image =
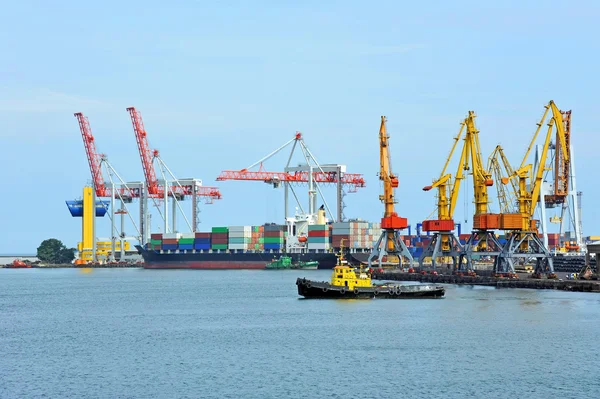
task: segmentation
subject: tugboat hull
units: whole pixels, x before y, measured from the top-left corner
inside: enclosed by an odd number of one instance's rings
[[[368,287],[356,287],[352,290],[348,290],[348,288],[343,286],[335,286],[327,282],[319,282],[298,278],[296,284],[298,287],[298,294],[307,298],[357,299],[363,298],[366,299],[378,298],[397,299],[422,298],[440,298],[444,296],[445,290],[443,286],[423,285],[383,285]]]

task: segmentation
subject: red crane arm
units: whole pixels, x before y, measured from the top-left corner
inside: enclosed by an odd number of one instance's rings
[[[227,170],[221,172],[216,181],[233,180],[262,181],[267,182],[272,182],[276,181],[302,183],[308,182],[309,172],[300,172],[289,173],[283,172],[251,171],[245,170],[235,171]],[[341,182],[344,185],[350,185],[356,188],[361,187],[365,187],[365,181],[362,174],[345,173],[342,177]],[[313,181],[320,183],[336,183],[339,181],[335,172],[318,172],[313,172]]]
[[[153,164],[153,157],[158,155],[158,150],[150,150],[149,144],[141,115],[133,106],[126,109],[130,114],[135,135],[141,159],[146,182],[148,186],[148,193],[151,195],[155,195],[159,193],[158,184]]]
[[[101,169],[101,158],[96,149],[94,137],[92,133],[88,118],[81,113],[76,113],[73,115],[77,118],[82,136],[86,153],[88,160],[92,176],[92,178],[97,197],[106,197],[107,192]]]

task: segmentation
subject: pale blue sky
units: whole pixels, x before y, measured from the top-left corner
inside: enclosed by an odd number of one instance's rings
[[[33,252],[44,238],[56,237],[73,247],[80,238],[80,220],[71,218],[63,201],[79,197],[90,175],[74,111],[88,115],[99,147],[127,181],[142,179],[142,171],[126,106],[135,105],[142,113],[151,143],[178,176],[202,178],[206,185],[218,185],[214,180],[222,169],[243,169],[292,137],[298,129],[321,163],[347,163],[349,172],[364,173],[369,187],[346,197],[346,216],[378,221],[383,208],[378,199],[378,131],[380,115],[387,115],[395,171],[400,177],[398,212],[415,225],[434,210],[434,195],[420,190],[438,175],[460,122],[471,108],[477,112],[483,152],[488,155],[497,143],[503,144],[512,162],[518,165],[545,104],[552,98],[560,108],[573,110],[573,133],[579,189],[584,192],[584,235],[600,234],[600,215],[593,209],[600,192],[596,182],[598,137],[599,5],[593,1],[507,1],[490,3],[479,1],[432,2],[367,1],[207,1],[53,2],[24,0],[4,3],[0,15],[0,160],[2,167],[0,253]],[[258,182],[218,182],[225,199],[202,208],[203,228],[219,225],[259,224],[283,218],[283,193]],[[283,156],[264,164],[268,170],[281,170],[285,161]],[[109,236],[107,219],[99,226],[98,236]],[[455,219],[465,218],[462,198]],[[333,191],[328,189],[330,206],[334,207]]]

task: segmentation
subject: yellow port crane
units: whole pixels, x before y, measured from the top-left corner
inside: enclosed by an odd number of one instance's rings
[[[488,206],[488,187],[493,186],[494,181],[490,172],[484,167],[479,139],[479,132],[475,124],[475,111],[469,111],[468,115],[463,122],[466,128],[465,143],[466,150],[464,170],[472,170],[475,208],[473,219],[473,230],[464,245],[459,260],[457,273],[473,273],[473,259],[475,254],[497,257],[502,248],[493,231],[499,227],[499,215],[490,213]]]
[[[434,188],[438,188],[437,201],[437,219],[433,220],[424,220],[422,224],[423,231],[429,232],[433,232],[432,238],[424,249],[418,260],[421,268],[426,258],[431,258],[432,267],[436,268],[436,262],[439,257],[451,257],[454,269],[457,269],[457,260],[463,249],[458,238],[454,234],[455,223],[453,217],[459,193],[461,181],[464,178],[463,171],[468,169],[468,164],[467,155],[469,147],[465,141],[462,148],[460,159],[453,183],[452,180],[452,175],[446,172],[455,151],[465,129],[466,123],[463,122],[457,135],[438,179],[431,184],[423,188],[424,191],[429,191]]]
[[[397,176],[392,172],[391,165],[391,160],[389,148],[389,136],[386,129],[386,117],[382,115],[379,133],[380,161],[380,167],[379,178],[383,183],[383,194],[378,197],[384,204],[384,214],[381,220],[381,226],[382,232],[379,238],[375,244],[368,259],[368,266],[372,268],[372,263],[373,259],[377,258],[379,266],[383,266],[383,256],[386,256],[388,264],[397,264],[398,268],[403,266],[403,257],[407,259],[412,268],[413,262],[413,258],[404,242],[400,237],[400,230],[408,228],[408,222],[406,218],[399,217],[395,210],[395,199],[394,190],[399,184]]]
[[[507,158],[504,153],[503,148],[498,144],[488,159],[488,170],[492,172],[495,182],[500,210],[500,214],[515,212],[516,210],[516,198],[518,194],[518,183],[509,177],[514,175],[514,171]],[[505,186],[509,181],[511,185],[511,190],[507,189]],[[504,168],[504,174],[502,171]]]
[[[502,214],[500,228],[509,231],[506,244],[497,259],[496,269],[514,273],[514,259],[519,259],[524,261],[535,258],[536,264],[533,276],[539,278],[545,274],[550,278],[555,278],[551,254],[539,238],[537,227],[537,222],[534,218],[535,208],[541,196],[546,162],[551,144],[552,132],[556,129],[557,144],[560,148],[564,162],[569,162],[569,149],[567,144],[563,114],[552,100],[547,105],[519,168],[509,178],[518,178],[518,213],[508,214]],[[548,128],[538,163],[535,167],[530,163],[526,163],[549,112],[552,116],[547,123]]]

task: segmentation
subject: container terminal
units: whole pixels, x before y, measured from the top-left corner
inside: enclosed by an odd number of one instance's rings
[[[459,132],[450,140],[451,150],[439,174],[422,189],[435,194],[436,204],[435,216],[416,222],[414,232],[406,218],[398,216],[394,209],[398,177],[391,172],[385,116],[381,118],[379,135],[380,159],[379,179],[383,182],[383,194],[378,198],[384,203],[384,215],[379,223],[344,218],[342,198],[346,191],[352,193],[367,185],[361,173],[346,173],[346,165],[318,163],[299,131],[286,143],[247,168],[223,171],[215,180],[259,181],[284,189],[284,224],[269,223],[259,226],[218,226],[201,231],[197,220],[199,202],[212,203],[222,198],[218,188],[204,186],[199,178],[180,179],[174,176],[156,149],[151,149],[140,112],[133,107],[128,108],[145,178],[141,181],[125,182],[109,162],[107,155],[97,153],[89,121],[82,113],[76,113],[92,177],[92,187],[85,187],[81,201],[66,201],[72,216],[82,218],[82,241],[78,245],[77,265],[139,261],[140,253],[146,268],[261,268],[282,254],[304,261],[319,261],[319,268],[332,268],[343,239],[351,262],[364,264],[374,269],[396,268],[401,270],[450,269],[453,275],[472,277],[490,269],[492,278],[518,278],[518,271],[527,270],[530,277],[540,279],[556,279],[556,272],[578,273],[587,265],[595,271],[594,253],[586,264],[586,245],[600,240],[600,236],[582,236],[581,195],[576,186],[574,154],[571,142],[571,111],[563,111],[551,100],[544,107],[544,112],[530,141],[522,143],[527,151],[520,163],[510,164],[501,146],[495,147],[486,159],[480,147],[475,111],[469,111],[461,122]],[[468,176],[471,180],[475,207],[471,231],[461,232],[461,224],[454,222],[454,213],[461,185]],[[262,163],[290,146],[292,151],[282,172],[266,172]],[[105,215],[111,219],[111,239],[96,239],[95,218]],[[338,189],[335,214],[322,196],[321,185],[333,185]],[[163,224],[162,233],[149,232],[151,205],[159,211]],[[308,207],[303,207],[298,199],[297,187],[301,185],[308,186]],[[306,163],[290,166],[295,149],[300,151]],[[288,214],[290,197],[295,198],[300,208],[293,216]],[[133,216],[129,209],[134,201],[138,202],[139,217]],[[187,217],[182,206],[185,200],[191,204],[191,218]],[[133,234],[125,234],[125,219],[133,226]],[[559,233],[550,233],[551,225],[558,225]],[[457,164],[455,173],[448,172],[452,163]],[[318,198],[324,204],[318,209]]]

